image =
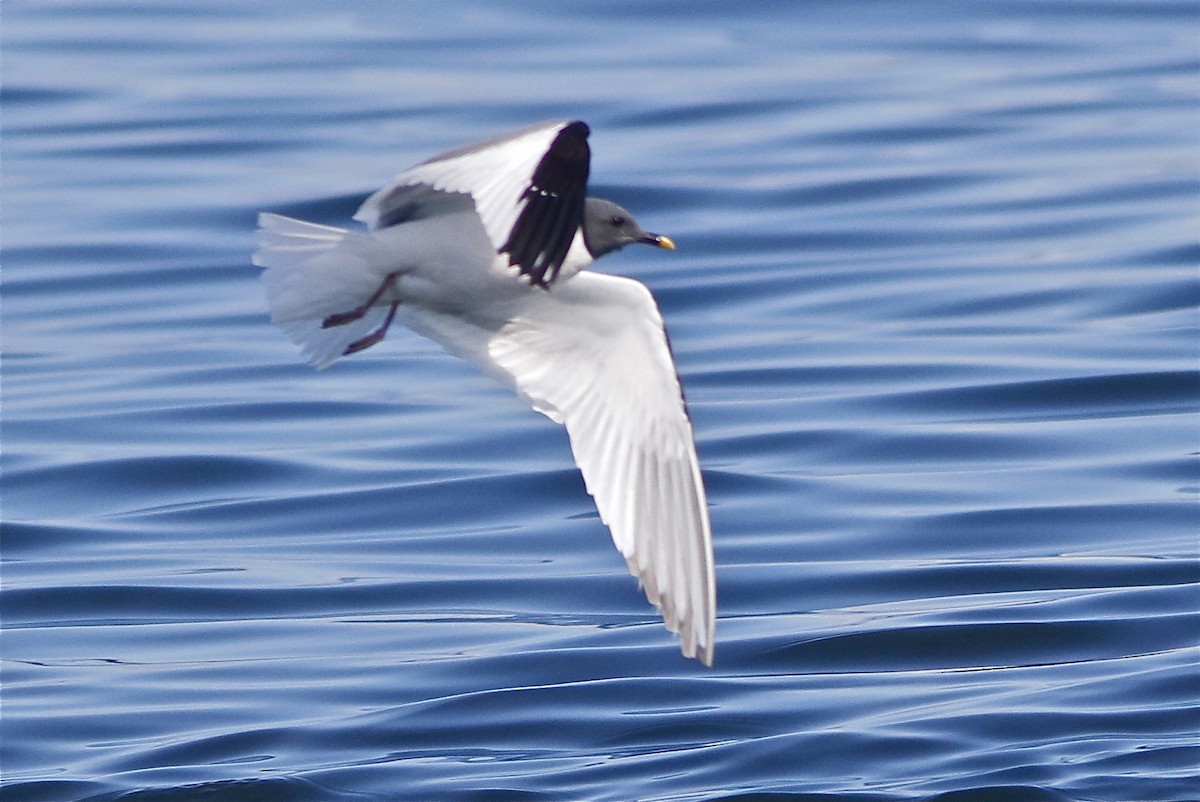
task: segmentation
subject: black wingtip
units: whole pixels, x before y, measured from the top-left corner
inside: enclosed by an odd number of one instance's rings
[[[586,123],[581,120],[573,120],[564,126],[560,132],[559,136],[568,135],[585,139],[590,135],[590,128]]]
[[[538,286],[547,287],[555,280],[583,218],[583,211],[590,166],[590,149],[586,141],[590,130],[584,122],[576,120],[563,125],[533,171],[530,183],[522,196],[523,208],[500,252],[507,253],[511,264]]]

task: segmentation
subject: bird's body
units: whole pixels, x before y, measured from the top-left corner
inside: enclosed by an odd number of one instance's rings
[[[262,267],[272,316],[318,368],[378,342],[394,320],[471,362],[528,400],[534,408],[567,428],[575,459],[617,546],[672,630],[680,634],[684,654],[712,663],[715,608],[712,550],[707,505],[691,430],[660,313],[649,291],[638,281],[584,270],[597,257],[636,241],[673,249],[670,239],[645,233],[619,205],[585,196],[590,157],[584,123],[567,121],[544,124],[446,153],[413,167],[367,199],[354,217],[368,224],[366,231],[350,231],[265,213],[260,215],[260,247],[253,261]]]

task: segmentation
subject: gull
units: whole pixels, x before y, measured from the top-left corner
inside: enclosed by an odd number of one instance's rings
[[[566,427],[574,459],[615,545],[671,631],[678,634],[683,654],[711,666],[714,651],[715,585],[710,520],[692,429],[661,314],[648,288],[633,279],[584,270],[596,259],[634,242],[674,250],[672,239],[642,230],[630,213],[613,202],[586,196],[590,161],[589,126],[575,119],[540,124],[444,153],[408,169],[365,200],[354,216],[366,229],[349,230],[261,212],[254,264],[261,267],[271,317],[317,369],[381,342],[393,321],[400,323],[499,380],[551,420]]]

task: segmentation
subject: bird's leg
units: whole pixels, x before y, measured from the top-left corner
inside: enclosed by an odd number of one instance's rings
[[[383,339],[395,316],[399,303],[397,300],[391,304],[389,311],[382,325],[371,333],[349,344],[344,351],[342,355],[349,355],[366,349],[378,343]]]
[[[337,313],[327,316],[322,322],[322,328],[329,328],[344,325],[360,319],[368,312],[391,287],[399,275],[397,271],[388,275],[368,300],[362,304],[347,312]],[[392,305],[392,316],[395,311],[395,304]]]

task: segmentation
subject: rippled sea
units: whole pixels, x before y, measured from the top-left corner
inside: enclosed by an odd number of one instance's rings
[[[1,796],[5,802],[48,800],[822,800],[826,802],[1166,802],[1200,798],[1200,336],[1200,7],[1194,2],[586,2],[27,0],[3,7],[3,456]],[[269,321],[250,254],[258,209],[344,225],[361,199],[399,170],[448,147],[559,116],[583,118],[593,127],[592,192],[616,200],[680,245],[675,254],[629,250],[597,266],[646,281],[664,309],[694,421],[715,527],[719,617],[714,668],[684,659],[616,553],[573,466],[564,432],[424,339],[395,330],[384,345],[315,373]]]

